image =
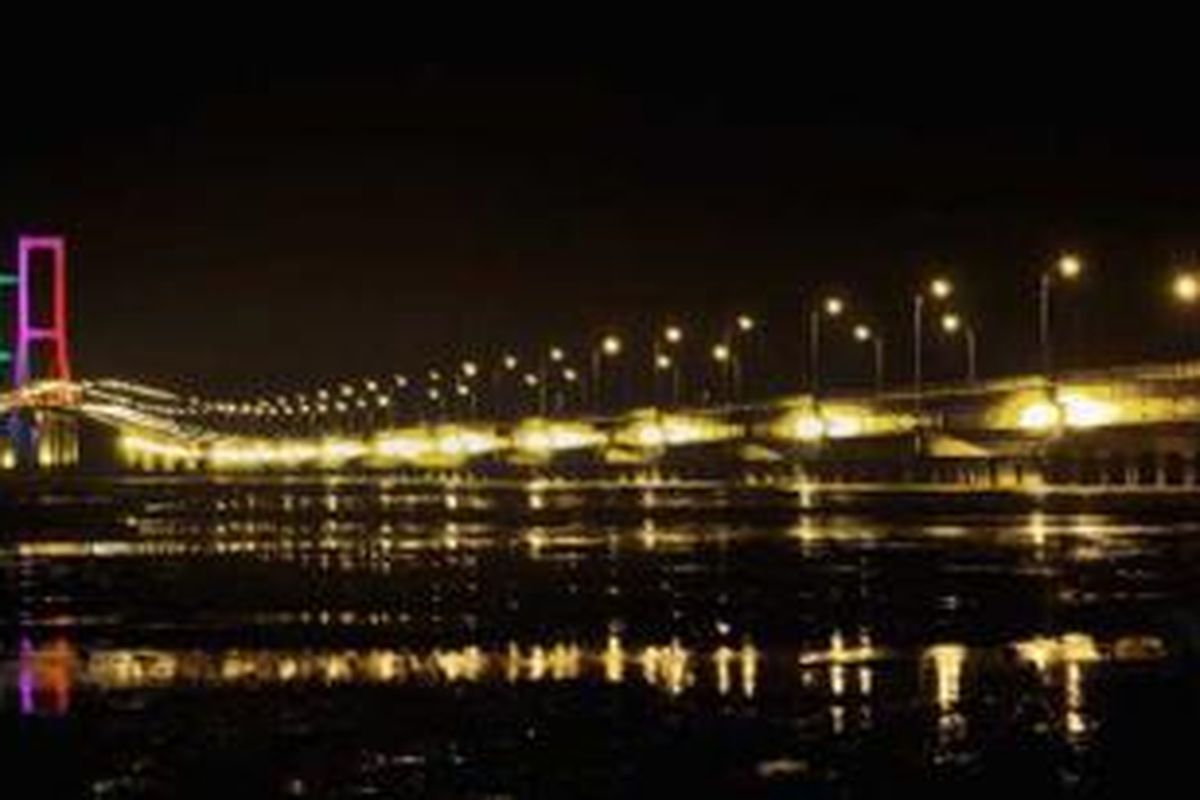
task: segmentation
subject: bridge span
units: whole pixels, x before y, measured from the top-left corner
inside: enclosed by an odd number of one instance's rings
[[[534,478],[645,480],[714,480],[740,484],[785,482],[882,485],[935,484],[1035,488],[1046,485],[1188,487],[1200,484],[1200,362],[1191,361],[1069,373],[1052,382],[1035,375],[930,387],[921,393],[794,395],[754,404],[713,407],[641,408],[610,416],[552,416],[511,419],[460,419],[390,420],[365,428],[308,434],[265,417],[251,433],[196,398],[118,380],[42,381],[0,396],[0,414],[32,431],[31,457],[23,460],[13,435],[0,440],[0,464],[7,468],[80,469],[225,473],[379,472],[443,479]]]

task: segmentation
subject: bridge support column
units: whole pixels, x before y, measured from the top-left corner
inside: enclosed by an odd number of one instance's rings
[[[1123,486],[1130,487],[1138,485],[1139,470],[1136,459],[1127,459],[1125,465]]]

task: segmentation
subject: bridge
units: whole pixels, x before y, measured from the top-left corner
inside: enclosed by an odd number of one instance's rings
[[[397,412],[389,394],[370,379],[343,389],[345,398],[310,396],[239,402],[191,396],[119,379],[75,379],[68,362],[65,290],[65,247],[61,238],[24,238],[18,244],[18,273],[0,292],[15,289],[15,351],[0,351],[12,367],[12,388],[0,393],[0,417],[9,421],[0,444],[0,466],[12,470],[109,468],[122,470],[212,473],[378,472],[442,480],[541,479],[641,481],[704,480],[746,485],[944,486],[1034,490],[1049,486],[1186,488],[1200,485],[1200,360],[921,386],[898,391],[801,393],[748,403],[662,404],[596,413],[405,415]],[[32,253],[49,252],[54,301],[50,323],[38,326],[31,303]],[[48,373],[35,375],[33,350],[51,347]],[[336,404],[347,414],[326,414]]]

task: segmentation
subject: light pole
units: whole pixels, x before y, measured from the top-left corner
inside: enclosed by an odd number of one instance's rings
[[[1200,302],[1200,272],[1178,272],[1170,283],[1172,296],[1176,303],[1187,306],[1193,306]],[[1187,349],[1191,351],[1194,346],[1194,337],[1188,337],[1191,344]]]
[[[914,295],[913,308],[913,392],[914,404],[919,406],[923,379],[923,328],[924,306],[926,299],[926,291],[920,291]],[[928,286],[928,295],[933,299],[938,301],[947,299],[953,292],[953,286],[946,278],[934,278]]]
[[[540,362],[538,389],[538,410],[539,416],[545,416],[547,412],[550,370],[550,361],[557,367],[566,359],[565,351],[557,346],[551,346]]]
[[[472,383],[479,373],[479,368],[476,362],[469,360],[464,360],[460,366],[461,375],[460,388],[457,393],[466,400],[470,417],[474,418],[478,412],[478,393]]]
[[[536,402],[540,395],[540,386],[542,382],[537,374],[529,372],[522,375],[522,383],[532,391],[535,392],[535,408],[540,409],[540,405]]]
[[[563,386],[557,396],[558,401],[556,410],[561,414],[566,411],[569,401],[569,392],[573,389],[579,386],[579,376],[577,370],[569,366],[563,368],[561,375]]]
[[[872,345],[874,368],[873,372],[875,393],[880,395],[883,391],[884,375],[884,364],[885,348],[884,339],[880,333],[871,329],[867,324],[857,324],[852,331],[856,341],[864,344],[868,343]]]
[[[610,334],[602,338],[598,345],[593,347],[591,355],[591,376],[592,402],[595,413],[600,413],[604,398],[603,363],[605,358],[614,358],[620,355],[622,348],[622,341],[618,336]]]
[[[659,384],[657,377],[659,373],[669,373],[668,379],[670,380],[672,385],[671,398],[671,403],[673,407],[678,406],[678,371],[671,356],[665,353],[659,352],[654,355],[654,369],[656,377],[654,382],[655,390],[655,402],[658,403],[657,392]]]
[[[502,391],[503,385],[506,381],[515,377],[515,373],[519,365],[519,359],[513,353],[505,353],[496,365],[490,370],[490,406],[494,415],[499,416],[516,415],[519,411],[519,403],[514,404],[506,392]]]
[[[970,324],[965,323],[957,313],[949,312],[942,315],[941,320],[941,325],[943,332],[949,335],[954,335],[961,331],[963,333],[966,349],[966,375],[968,383],[974,385],[977,380],[977,362],[976,357],[977,353],[975,328]]]
[[[720,381],[721,393],[726,403],[730,403],[733,395],[732,385],[736,380],[736,360],[729,345],[724,343],[716,343],[711,350],[711,355],[717,366]]]
[[[820,345],[821,321],[823,316],[838,318],[846,308],[843,300],[835,296],[827,297],[820,305],[811,309],[809,321],[810,369],[809,386],[811,395],[815,399],[819,393],[820,385]]]
[[[655,343],[654,361],[655,375],[659,371],[665,370],[670,372],[671,392],[671,401],[673,406],[678,406],[680,402],[682,378],[682,355],[681,351],[684,335],[682,328],[674,323],[663,328],[661,340],[656,338]],[[664,347],[671,349],[671,353],[664,352]],[[657,380],[654,385],[657,389]]]
[[[746,360],[745,352],[738,344],[737,337],[748,337],[756,327],[755,319],[744,312],[735,316],[725,333],[724,343],[730,349],[733,374],[734,392],[731,400],[736,403],[741,403],[745,383],[747,379],[744,373]]]
[[[1082,272],[1083,264],[1079,257],[1071,254],[1064,254],[1058,260],[1052,269],[1044,270],[1041,274],[1039,284],[1039,339],[1041,355],[1041,364],[1043,377],[1048,383],[1052,381],[1054,367],[1053,362],[1051,322],[1051,293],[1056,279],[1067,280],[1076,280]]]

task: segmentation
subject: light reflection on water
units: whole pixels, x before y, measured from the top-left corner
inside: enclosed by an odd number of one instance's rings
[[[514,642],[491,651],[474,644],[427,649],[267,649],[233,648],[226,650],[92,647],[82,652],[60,637],[36,646],[22,639],[15,662],[2,673],[6,692],[17,691],[21,713],[67,714],[73,692],[310,684],[318,686],[383,684],[404,685],[559,683],[639,683],[671,695],[695,691],[754,698],[761,681],[771,683],[776,691],[791,683],[796,690],[812,692],[829,707],[835,732],[840,732],[847,699],[868,707],[873,693],[890,691],[876,674],[882,665],[891,664],[882,674],[895,677],[898,664],[914,663],[927,672],[928,696],[922,699],[937,711],[939,728],[952,735],[966,723],[961,714],[965,672],[974,664],[997,660],[997,648],[970,648],[959,643],[938,643],[915,653],[901,653],[874,646],[865,632],[849,647],[841,630],[833,632],[827,646],[793,653],[760,651],[750,640],[734,646],[723,643],[708,651],[689,649],[677,639],[629,648],[615,632],[599,648],[568,641],[525,645]],[[1041,637],[1013,643],[1007,647],[1049,687],[1058,690],[1066,730],[1077,737],[1087,730],[1086,671],[1099,662],[1154,662],[1166,656],[1162,641],[1152,636],[1129,636],[1101,644],[1085,634],[1069,633],[1056,638]]]
[[[1050,513],[911,516],[792,513],[783,517],[641,515],[643,509],[680,510],[688,500],[663,488],[630,488],[613,515],[568,512],[586,503],[580,494],[549,482],[502,496],[465,485],[431,493],[393,484],[371,489],[334,483],[311,489],[188,491],[119,503],[109,515],[0,531],[0,613],[10,634],[0,646],[0,719],[102,719],[135,697],[147,730],[171,698],[205,697],[191,724],[221,726],[247,695],[285,697],[290,714],[320,707],[306,723],[316,731],[355,702],[343,692],[369,692],[377,705],[423,703],[466,704],[491,724],[560,712],[582,728],[599,724],[589,714],[602,713],[616,736],[635,741],[683,721],[721,736],[739,719],[728,748],[753,762],[759,778],[811,776],[819,759],[780,742],[871,741],[871,735],[928,740],[921,757],[938,769],[960,768],[987,753],[998,719],[1086,752],[1103,732],[1122,675],[1162,674],[1189,644],[1176,618],[1193,612],[1187,587],[1200,583],[1200,547],[1193,522]],[[649,718],[608,702],[613,695],[668,704]],[[370,746],[384,753],[391,738],[415,733],[373,728]],[[468,733],[461,730],[434,738],[430,748],[451,748]],[[765,729],[776,732],[768,753],[755,743]]]

